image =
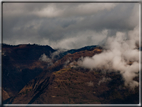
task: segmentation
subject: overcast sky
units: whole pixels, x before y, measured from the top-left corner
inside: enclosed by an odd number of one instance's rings
[[[15,45],[20,44],[25,44],[29,43],[34,44],[49,45],[53,48],[64,48],[68,49],[75,48],[80,48],[84,46],[91,45],[97,45],[101,43],[109,36],[114,36],[118,31],[127,33],[128,31],[132,30],[139,25],[139,3],[4,3],[3,6],[3,42],[9,44]]]

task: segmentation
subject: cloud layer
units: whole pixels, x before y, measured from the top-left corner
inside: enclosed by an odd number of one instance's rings
[[[80,48],[87,45],[96,45],[107,38],[108,36],[112,36],[116,34],[116,32],[120,32],[127,33],[139,24],[139,3],[3,3],[3,42],[10,44],[36,43],[43,45],[49,45],[55,48],[64,48],[68,49],[75,48]]]

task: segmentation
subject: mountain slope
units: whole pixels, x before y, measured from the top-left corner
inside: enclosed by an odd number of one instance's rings
[[[58,60],[56,58],[52,59],[52,55],[55,51],[55,54],[57,50],[52,49],[50,46],[44,46],[33,44],[26,44],[14,45],[2,44],[2,71],[3,79],[2,77],[3,85],[3,89],[8,93],[10,97],[15,96],[28,82],[33,79],[47,68],[47,67],[53,65],[49,63],[51,63]],[[92,47],[97,47],[95,46],[89,46],[79,49],[69,50],[64,52],[60,52],[59,56],[58,54],[56,54],[60,57],[58,59],[61,59],[63,56],[72,52],[73,53],[86,49],[92,49]],[[51,67],[50,67],[48,72],[50,72],[55,71],[58,67],[60,70],[60,64],[56,63]],[[39,60],[40,58],[43,54],[46,55],[47,58],[50,58],[51,62],[50,62]],[[53,70],[49,70],[52,68],[53,68]],[[57,61],[59,61],[60,63],[60,60]],[[61,61],[62,62],[62,60]]]
[[[124,86],[124,82],[119,72],[114,73],[113,71],[109,73],[102,71],[104,70],[94,69],[90,70],[79,67],[77,62],[81,57],[92,56],[95,54],[100,54],[103,50],[103,49],[99,47],[95,47],[90,50],[85,49],[77,52],[67,54],[50,66],[39,75],[37,76],[22,88],[17,95],[8,99],[4,101],[4,103],[23,104],[101,104],[134,104],[138,104],[139,102],[139,87],[137,87],[133,90],[131,90]],[[134,78],[137,80],[138,82],[138,78]]]
[[[13,96],[15,96],[28,82],[33,79],[38,75],[45,69],[48,67],[48,63],[46,63],[42,61],[39,60],[40,56],[44,53],[48,56],[50,57],[50,54],[56,51],[49,46],[41,46],[33,44],[34,45],[26,44],[17,45],[13,46],[13,45],[2,44],[2,80],[3,89],[8,93],[10,97]]]

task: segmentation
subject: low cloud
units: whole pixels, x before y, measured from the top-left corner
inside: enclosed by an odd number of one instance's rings
[[[113,80],[110,78],[106,78],[104,76],[98,83],[99,86],[101,83],[107,82]]]
[[[64,49],[58,49],[49,56],[54,60],[58,59],[59,57],[60,59],[60,54],[68,50]]]
[[[52,65],[54,62],[55,61],[60,58],[60,54],[66,51],[65,49],[57,49],[55,52],[51,53],[50,52],[50,57],[49,57],[44,53],[40,56],[39,60],[45,62],[49,64],[47,65]]]
[[[39,59],[41,61],[46,62],[51,65],[53,64],[52,61],[52,59],[47,57],[47,56],[43,53]]]
[[[89,45],[96,45],[98,44],[105,39],[106,39],[108,32],[106,28],[105,30],[98,32],[90,30],[83,31],[76,34],[75,34],[76,36],[74,37],[74,34],[70,34],[70,36],[61,40],[58,40],[58,42],[54,42],[53,41],[51,42],[47,41],[44,43],[48,43],[47,42],[51,45],[52,45],[53,48],[60,48],[62,47],[64,49],[75,49],[80,48],[86,46],[86,44]]]
[[[105,44],[106,51],[105,49],[102,53],[92,56],[94,57],[86,57],[81,61],[77,62],[83,67],[93,69],[101,69],[109,71],[111,71],[115,72],[120,71],[120,74],[122,74],[122,76],[125,82],[124,84],[129,87],[134,88],[134,87],[139,85],[139,83],[133,79],[138,76],[139,70],[139,55],[140,51],[137,49],[136,44],[138,41],[139,43],[139,28],[138,26],[133,30],[128,32],[128,34],[122,32],[118,32],[117,31],[116,36],[110,37],[109,36]],[[131,65],[130,63],[131,61]]]

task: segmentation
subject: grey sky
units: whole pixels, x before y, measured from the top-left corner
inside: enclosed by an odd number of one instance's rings
[[[108,37],[106,36],[115,36],[116,32],[127,32],[134,29],[135,27],[139,25],[139,3],[4,3],[3,6],[3,42],[6,43],[16,45],[14,44],[19,44],[34,43],[44,45],[49,45],[54,48],[64,48],[68,49],[75,48],[80,48],[84,46],[91,45],[96,45],[100,43]]]

